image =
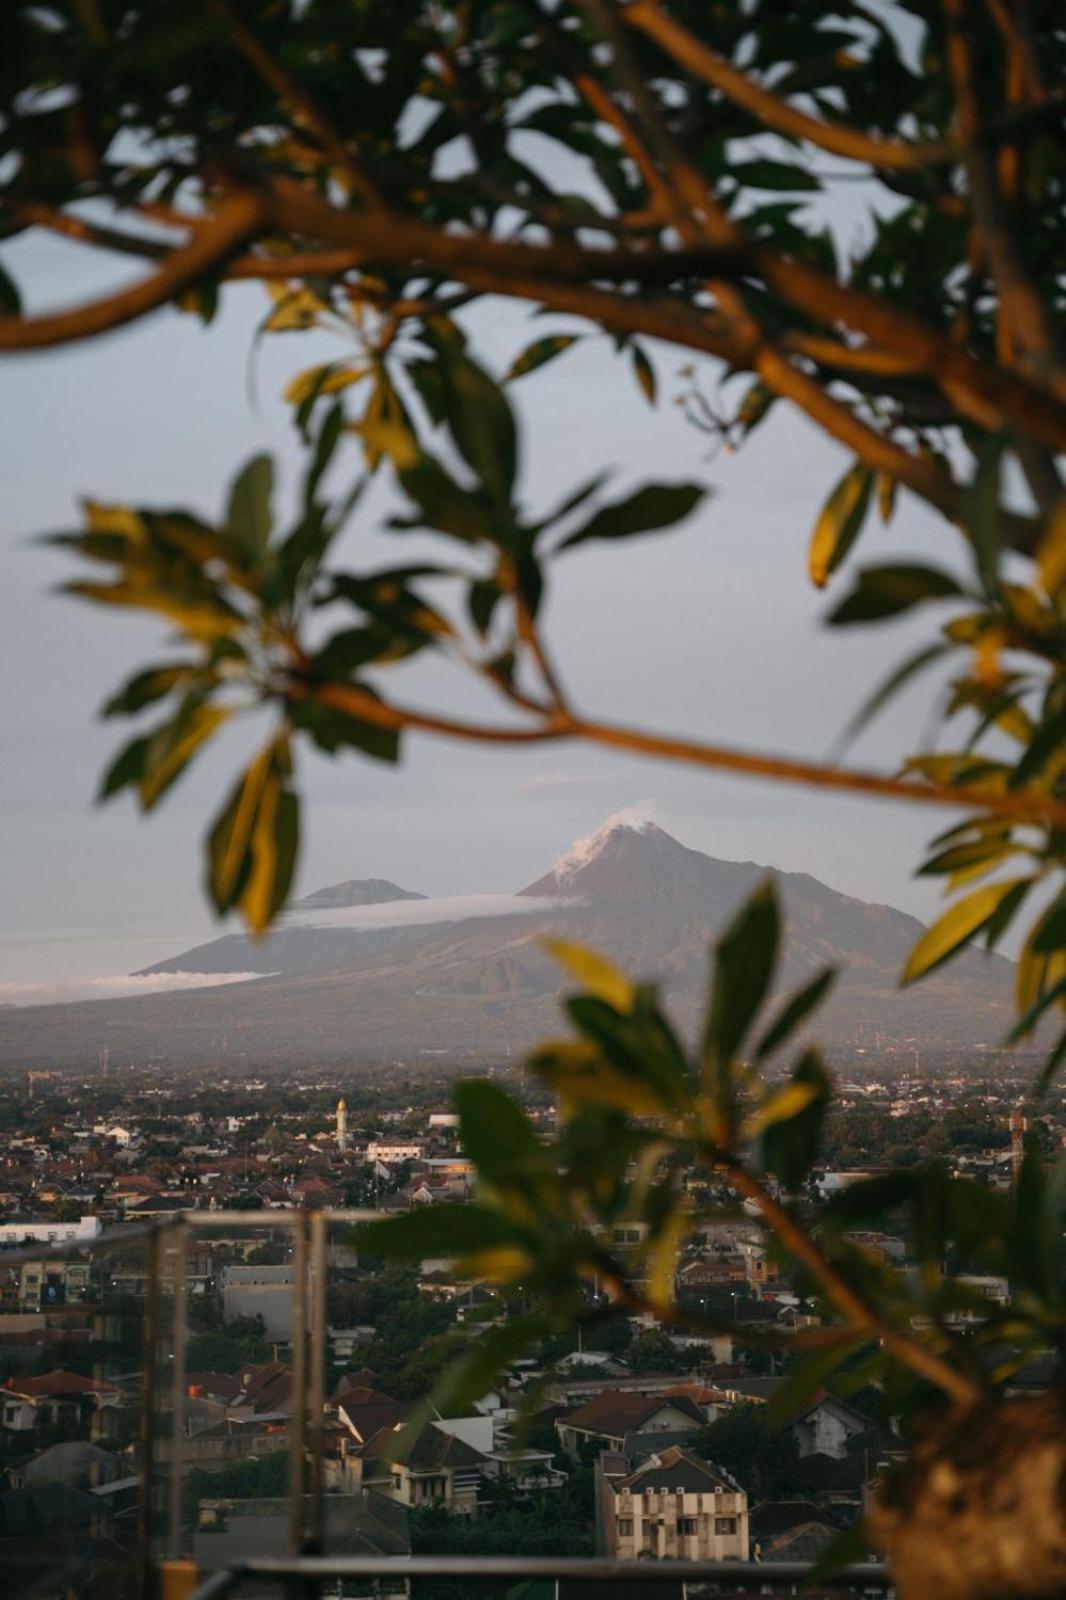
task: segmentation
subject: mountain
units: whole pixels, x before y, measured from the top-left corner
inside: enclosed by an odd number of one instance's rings
[[[322,890],[300,903],[278,932],[258,945],[234,934],[181,954],[151,972],[263,972],[260,980],[183,993],[5,1011],[0,1022],[0,1063],[59,1064],[92,1059],[106,1038],[115,1061],[156,1059],[199,1066],[224,1061],[230,1071],[274,1066],[367,1065],[432,1056],[445,1066],[516,1056],[539,1038],[560,1030],[558,1001],[567,986],[538,941],[546,931],[593,946],[639,977],[661,979],[673,1014],[688,1033],[696,1029],[707,979],[709,943],[769,870],[753,863],[726,862],[692,850],[652,823],[610,822],[566,853],[547,873],[495,907],[496,915],[465,914],[462,902],[424,900],[416,907],[350,898],[375,880]],[[1011,1018],[1011,963],[972,952],[912,989],[898,991],[898,975],[923,925],[903,912],[843,895],[807,875],[777,872],[788,932],[777,986],[791,988],[827,962],[842,968],[834,994],[813,1025],[819,1038],[838,1049],[911,1039],[923,1047],[995,1044]]]
[[[423,901],[425,896],[404,889],[388,880],[373,878],[369,879],[351,880],[318,890],[294,903],[294,910],[337,909],[405,901]]]
[[[139,977],[171,972],[234,973],[257,973],[265,975],[330,968],[359,958],[369,948],[378,949],[386,931],[372,924],[369,933],[358,926],[330,926],[327,919],[300,923],[301,915],[426,901],[426,896],[404,889],[388,880],[373,878],[346,881],[320,889],[294,902],[290,911],[267,937],[255,941],[242,934],[226,935],[135,973]],[[402,945],[407,929],[395,928],[396,942]]]

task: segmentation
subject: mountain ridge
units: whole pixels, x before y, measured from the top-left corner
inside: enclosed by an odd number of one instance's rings
[[[71,1027],[78,1020],[96,1048],[105,1036],[115,1052],[200,1063],[233,1053],[235,1037],[247,1067],[285,1062],[303,1065],[408,1059],[430,1054],[485,1061],[522,1050],[560,1028],[558,1002],[567,985],[540,942],[545,932],[590,945],[641,979],[658,979],[681,1029],[695,1034],[706,988],[709,946],[742,901],[769,875],[778,883],[787,930],[776,987],[790,989],[827,963],[842,968],[834,994],[814,1023],[814,1032],[833,1047],[875,1046],[878,1037],[929,1044],[994,1044],[1010,1023],[1010,962],[970,952],[911,990],[896,988],[903,961],[924,926],[908,913],[843,895],[808,874],[774,873],[758,864],[721,861],[681,843],[652,822],[610,820],[503,905],[503,914],[456,917],[454,902],[421,900],[422,921],[383,926],[287,922],[258,946],[234,933],[172,958],[148,971],[263,972],[258,980],[171,995],[7,1011],[0,1023],[0,1065],[18,1055],[25,1066],[69,1052]],[[302,915],[343,915],[322,902],[378,880],[349,880],[304,898]]]

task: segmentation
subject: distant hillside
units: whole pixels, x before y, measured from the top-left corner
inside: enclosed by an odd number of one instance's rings
[[[342,898],[368,882],[319,891],[297,909],[308,925],[288,924],[259,945],[233,934],[177,956],[151,971],[259,971],[271,974],[258,981],[184,993],[6,1011],[0,1021],[0,1064],[49,1065],[91,1060],[106,1038],[115,1061],[155,1058],[198,1066],[224,1060],[232,1072],[242,1065],[356,1065],[433,1055],[436,1065],[514,1056],[561,1025],[557,1004],[566,984],[537,941],[548,931],[592,945],[640,977],[661,979],[682,1028],[696,1028],[706,985],[709,943],[741,902],[768,873],[763,866],[722,861],[688,848],[656,826],[613,824],[581,842],[519,895],[506,915],[457,918],[451,902],[440,902],[450,920],[433,920],[434,901],[424,902],[424,921],[371,928],[358,910],[359,927],[328,924],[338,906],[369,904]],[[841,976],[830,1003],[814,1022],[818,1038],[839,1047],[912,1039],[920,1046],[995,1044],[1004,1035],[1011,1015],[1011,963],[972,952],[923,983],[901,993],[896,987],[905,956],[922,929],[919,921],[897,910],[844,896],[805,874],[777,873],[788,929],[778,986],[792,986],[825,962],[841,966]]]
[[[426,896],[406,890],[387,880],[372,878],[348,881],[320,889],[294,903],[294,910],[335,909],[403,901],[423,901]]]

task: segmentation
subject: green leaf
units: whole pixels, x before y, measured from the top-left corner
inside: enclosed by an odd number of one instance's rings
[[[974,551],[978,571],[987,594],[994,590],[1000,542],[1000,488],[1001,470],[1006,438],[1001,434],[986,439],[977,453],[977,470],[965,498],[964,524]]]
[[[139,783],[143,773],[149,742],[148,736],[140,736],[127,743],[113,760],[101,780],[96,797],[98,803],[107,799],[130,785]]]
[[[631,345],[632,359],[635,376],[649,404],[654,407],[657,402],[657,378],[651,362],[642,346],[634,341]]]
[[[16,317],[20,315],[22,307],[21,298],[18,288],[14,280],[2,265],[0,265],[0,313],[6,316]]]
[[[860,1518],[848,1528],[836,1535],[822,1551],[804,1577],[805,1589],[817,1591],[846,1567],[869,1558],[871,1542],[865,1530],[864,1521]]]
[[[527,1351],[547,1331],[543,1318],[524,1317],[495,1326],[477,1340],[475,1347],[445,1371],[430,1395],[429,1406],[440,1415],[463,1415],[480,1399],[510,1364]]]
[[[817,176],[803,169],[790,164],[768,159],[730,163],[725,170],[727,175],[735,179],[739,184],[755,188],[784,192],[793,191],[811,192],[819,190],[821,186]]]
[[[810,577],[816,586],[823,588],[829,577],[843,561],[857,538],[865,519],[874,479],[871,469],[855,464],[843,477],[832,492],[816,523],[809,547],[808,562]]]
[[[777,1175],[787,1190],[794,1192],[801,1188],[818,1157],[824,1121],[831,1097],[831,1080],[819,1052],[809,1049],[799,1060],[785,1089],[779,1092],[783,1097],[792,1092],[791,1100],[781,1100],[777,1109],[780,1113],[766,1123],[761,1140],[761,1156],[763,1167]]]
[[[253,458],[239,474],[232,485],[226,516],[227,527],[245,557],[254,564],[260,561],[268,546],[271,529],[271,512],[270,503],[273,484],[273,462],[269,456],[262,454]]]
[[[518,448],[514,416],[504,391],[483,369],[457,348],[449,346],[440,351],[446,378],[443,398],[448,426],[458,449],[485,489],[498,516],[509,523],[511,516],[511,496],[517,472]]]
[[[346,747],[356,749],[373,759],[393,765],[399,760],[401,730],[382,726],[310,700],[290,703],[289,716],[294,725],[309,733],[318,748],[331,755]],[[366,684],[359,684],[360,691],[370,693]]]
[[[631,1012],[622,1015],[611,1005],[594,995],[571,996],[564,1005],[578,1030],[595,1046],[612,1073],[623,1081],[608,1088],[604,1103],[623,1104],[634,1114],[641,1114],[652,1105],[658,1111],[686,1108],[690,1099],[685,1058],[669,1025],[654,1003],[654,993],[644,988],[636,989]],[[598,1081],[592,1088],[593,1099],[603,1099]],[[610,1098],[623,1085],[625,1092],[621,1101]],[[575,1064],[585,1071],[587,1064],[578,1060]],[[593,1068],[590,1078],[602,1076]]]
[[[304,486],[304,501],[308,508],[313,504],[322,477],[331,462],[344,427],[344,411],[340,403],[336,402],[328,410],[318,434]]]
[[[581,335],[551,335],[540,338],[525,349],[513,362],[506,375],[505,382],[513,381],[543,366],[568,349],[580,339]]]
[[[900,983],[905,986],[940,966],[989,922],[1006,896],[1021,885],[1032,881],[1026,878],[1015,878],[981,888],[957,901],[919,939],[910,953]]]
[[[913,678],[926,668],[950,653],[954,646],[938,643],[923,649],[907,659],[885,679],[850,719],[833,748],[833,758],[838,759],[857,736],[864,726]]]
[[[480,1204],[442,1203],[360,1226],[356,1235],[360,1251],[390,1259],[418,1260],[439,1255],[455,1257],[488,1249],[504,1248],[516,1241],[515,1227],[500,1212]]]
[[[721,1086],[769,990],[776,965],[780,935],[780,920],[776,892],[771,880],[766,882],[747,900],[719,940],[714,951],[712,989],[704,1033],[703,1060],[712,1083]]]
[[[591,993],[621,1013],[631,1012],[636,992],[633,983],[626,975],[597,953],[581,945],[545,936],[540,942],[553,958]]]
[[[472,623],[479,634],[484,637],[488,631],[494,611],[502,598],[502,591],[495,580],[485,579],[472,582],[468,591],[467,602]]]
[[[863,569],[858,573],[853,590],[826,619],[829,626],[862,624],[894,618],[922,603],[964,596],[965,592],[953,578],[940,570],[919,564],[898,564]]]
[[[175,663],[146,669],[133,676],[118,692],[106,701],[99,714],[105,718],[134,715],[140,710],[164,697],[180,684],[187,682],[201,669],[194,663]]]
[[[1035,1147],[1031,1144],[1024,1154],[1014,1200],[1014,1216],[1007,1242],[1011,1281],[1045,1299],[1056,1291],[1056,1251],[1062,1236],[1049,1230],[1046,1185],[1042,1161]]]
[[[1042,721],[1007,781],[1010,788],[1018,788],[1039,778],[1049,764],[1057,758],[1061,760],[1063,750],[1066,746],[1066,708]]]
[[[455,1104],[459,1114],[461,1143],[465,1153],[476,1165],[479,1176],[495,1184],[503,1184],[529,1162],[541,1163],[544,1150],[529,1119],[516,1102],[501,1087],[484,1080],[466,1080],[458,1085],[455,1092]]]
[[[760,1038],[755,1050],[755,1060],[761,1061],[778,1049],[821,1002],[836,978],[838,969],[828,966],[806,985],[802,987],[784,1002],[773,1021]]]
[[[776,1391],[761,1414],[761,1421],[767,1433],[776,1432],[792,1421],[796,1413],[806,1402],[811,1401],[824,1389],[830,1377],[854,1352],[870,1340],[870,1334],[859,1331],[824,1350],[817,1351],[804,1357]]]
[[[569,549],[596,539],[612,539],[629,537],[672,527],[688,517],[707,495],[705,487],[695,483],[647,484],[624,499],[600,509],[581,527],[562,541],[559,550]]]

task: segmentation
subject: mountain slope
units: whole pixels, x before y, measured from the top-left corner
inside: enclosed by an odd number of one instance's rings
[[[367,1063],[438,1055],[456,1065],[514,1055],[561,1026],[557,1002],[567,986],[537,941],[547,931],[597,948],[639,977],[661,979],[679,1025],[691,1032],[697,1025],[707,978],[709,943],[768,870],[753,863],[727,863],[690,849],[653,824],[613,824],[580,843],[514,900],[510,914],[386,927],[315,926],[283,929],[259,947],[232,935],[162,964],[169,971],[263,970],[277,974],[249,983],[190,993],[5,1012],[0,1021],[0,1062],[53,1063],[92,1056],[106,1038],[115,1060],[159,1057],[196,1066],[225,1059],[231,1071],[259,1066]],[[1010,1015],[1010,962],[972,953],[910,990],[895,988],[906,954],[922,930],[919,921],[897,910],[844,896],[805,874],[776,873],[788,928],[778,987],[792,987],[827,962],[843,969],[832,1000],[815,1021],[817,1037],[838,1048],[912,1039],[923,1047],[993,1044],[1004,1034]],[[248,952],[268,951],[275,966],[250,968]]]
[[[320,922],[299,924],[299,916],[424,900],[426,896],[404,889],[388,880],[373,878],[346,881],[319,889],[295,902],[279,926],[263,939],[253,940],[241,934],[226,935],[141,970],[137,977],[170,972],[222,973],[229,972],[255,972],[265,975],[319,970],[358,960],[367,948],[376,949],[382,941],[377,936],[384,930],[324,925]],[[390,930],[402,945],[408,929],[398,927]]]

